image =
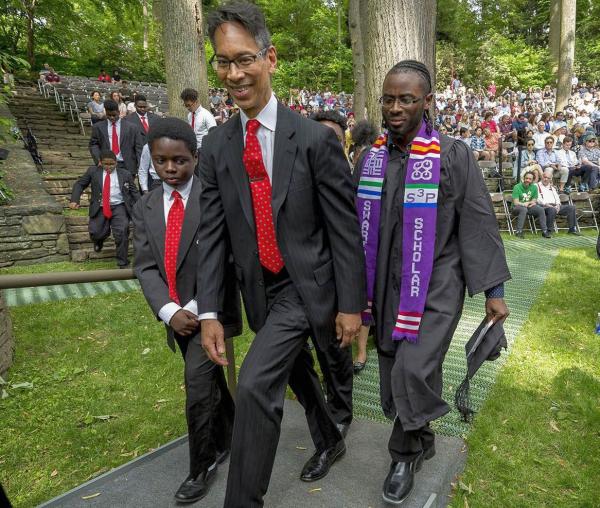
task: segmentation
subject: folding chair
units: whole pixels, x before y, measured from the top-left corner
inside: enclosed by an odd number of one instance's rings
[[[577,226],[578,230],[589,228],[593,228],[597,231],[599,230],[595,212],[590,196],[587,192],[574,192],[569,195],[571,202],[576,208],[576,212]],[[583,219],[591,219],[592,225],[587,225],[581,226],[579,222]]]
[[[553,227],[555,231],[559,231],[563,230],[567,231],[569,230],[567,218],[563,216],[557,214],[553,225],[548,224],[548,228]],[[559,194],[560,201],[561,205],[570,205],[571,203],[568,195],[564,194]],[[558,220],[560,223],[566,225],[560,228]]]
[[[477,161],[482,173],[487,188],[489,193],[496,192],[501,184],[501,177],[498,172],[497,165],[495,161]]]
[[[514,205],[512,195],[504,195],[505,202],[511,204],[509,217],[510,219],[510,227],[512,228],[513,232],[516,231],[515,224],[514,224],[518,217],[514,213]],[[532,234],[537,234],[537,228],[534,217],[528,214],[526,216],[526,220],[524,224],[524,229],[527,225]]]
[[[499,192],[494,193],[490,193],[490,198],[491,198],[495,213],[499,223],[499,231],[503,231],[507,232],[511,235],[515,234],[514,233],[511,221],[510,213],[507,202],[505,198],[503,193]],[[500,226],[500,219],[506,220],[506,229],[502,229]]]

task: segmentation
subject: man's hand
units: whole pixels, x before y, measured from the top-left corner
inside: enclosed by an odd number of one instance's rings
[[[199,323],[196,315],[189,311],[185,309],[181,309],[176,312],[170,320],[169,325],[174,329],[177,334],[184,336],[190,335],[196,331],[199,327]]]
[[[341,340],[340,348],[349,346],[358,335],[362,324],[361,313],[347,314],[339,312],[336,317],[336,333],[338,340]]]
[[[486,317],[488,321],[492,320],[496,323],[500,323],[504,321],[508,316],[510,312],[503,298],[490,298],[486,300],[485,308],[486,312]]]
[[[202,346],[209,357],[215,364],[223,366],[229,365],[225,355],[225,347],[224,330],[222,325],[217,319],[207,319],[201,321],[201,342]]]
[[[77,209],[81,206],[78,203],[74,202],[70,202],[69,204],[69,208],[73,209]]]

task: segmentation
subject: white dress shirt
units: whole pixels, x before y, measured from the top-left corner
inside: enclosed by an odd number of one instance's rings
[[[107,129],[110,148],[112,152],[112,132],[113,124],[109,119],[107,122]],[[119,118],[115,124],[116,126],[117,136],[119,140],[119,148],[120,150],[121,138],[121,119]],[[122,161],[124,160],[122,156],[121,151],[117,155],[117,161]]]
[[[118,177],[116,173],[116,169],[112,169],[114,170],[110,173],[110,205],[115,206],[123,203],[123,198],[119,184]],[[107,170],[103,170],[102,175],[102,187],[104,187],[104,182],[107,174]]]
[[[188,199],[190,194],[193,182],[193,178],[189,178],[191,179],[183,185],[177,188],[171,186],[163,182],[163,204],[165,225],[167,225],[169,212],[174,200],[171,193],[175,190],[178,191],[182,198],[184,209],[186,208]],[[170,302],[164,305],[158,312],[158,317],[167,324],[169,324],[174,314],[183,308],[197,315],[198,314],[196,299],[192,299],[183,306],[183,307],[174,302]]]
[[[539,182],[537,183],[538,193],[537,203],[543,206],[552,206],[559,209],[561,205],[560,197],[555,187],[551,184],[547,186],[543,185],[543,183]]]
[[[153,179],[159,179],[158,175],[154,168],[148,144],[145,144],[141,153],[140,162],[138,170],[138,176],[141,189],[145,192],[149,190],[149,177]]]
[[[189,112],[187,116],[188,122],[192,126],[192,114],[194,117],[194,132],[196,136],[198,149],[201,148],[203,137],[208,133],[209,129],[216,126],[216,121],[211,112],[199,105],[195,112]]]

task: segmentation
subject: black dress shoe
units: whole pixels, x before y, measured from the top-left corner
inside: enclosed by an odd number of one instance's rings
[[[575,229],[569,229],[568,231],[568,235],[569,234],[577,236],[581,236],[581,233]]]
[[[346,448],[344,440],[339,440],[335,446],[328,448],[321,452],[317,451],[307,462],[302,470],[300,477],[301,480],[307,482],[312,482],[320,479],[326,476],[334,462],[343,456],[346,452]]]
[[[389,472],[384,482],[382,496],[384,501],[393,505],[399,505],[407,499],[412,491],[414,484],[414,478],[415,472],[419,470],[422,464],[423,454],[418,458],[411,462],[392,462]]]
[[[223,463],[228,457],[230,453],[230,449],[226,449],[221,451],[217,450],[216,455],[216,461],[217,465],[219,465]]]
[[[353,365],[353,371],[356,376],[358,374],[365,368],[366,362],[363,362],[356,361]]]
[[[103,247],[103,241],[105,240],[96,240],[98,241],[94,241],[94,245],[93,246],[94,252],[101,252],[101,251]]]
[[[548,231],[543,231],[542,233],[542,237],[550,239],[551,237],[552,239],[551,233]]]
[[[206,472],[201,473],[195,478],[189,476],[180,486],[174,496],[175,500],[179,503],[193,503],[205,497],[209,490],[210,486],[216,475],[217,465],[213,464]]]
[[[337,423],[336,426],[339,431],[344,439],[346,438],[350,424],[347,424]]]

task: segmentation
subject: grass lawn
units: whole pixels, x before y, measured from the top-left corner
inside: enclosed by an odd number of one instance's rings
[[[0,401],[0,480],[16,508],[33,506],[72,488],[89,479],[186,433],[184,409],[183,364],[180,354],[173,354],[166,345],[164,329],[153,317],[141,293],[132,292],[98,297],[11,308],[17,347],[15,365],[10,369],[5,389],[9,396]],[[236,341],[237,356],[245,354],[249,335]],[[33,383],[33,388],[12,387],[21,383]]]
[[[13,275],[71,271],[86,271],[104,269],[115,269],[115,263],[114,258],[104,260],[88,261],[84,263],[67,261],[60,262],[42,263],[27,265],[18,265],[4,268],[0,268],[0,275]]]
[[[499,375],[467,438],[469,453],[466,469],[455,491],[451,507],[600,507],[600,336],[594,334],[594,324],[600,308],[600,263],[592,249],[562,250],[557,257],[540,295],[515,343],[509,358]]]

